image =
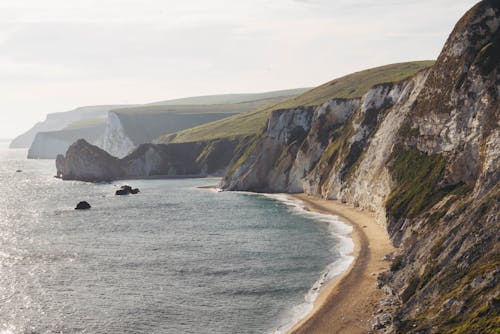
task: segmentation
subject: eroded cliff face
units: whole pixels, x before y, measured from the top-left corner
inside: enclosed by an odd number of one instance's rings
[[[139,145],[132,153],[121,159],[115,157],[98,147],[90,144],[84,140],[79,140],[70,146],[65,156],[59,155],[56,160],[57,175],[65,180],[77,180],[91,182],[106,182],[119,179],[134,178],[163,177],[202,177],[210,175],[223,175],[232,158],[241,147],[245,147],[250,139],[244,138],[222,139],[200,142]]]
[[[134,150],[135,146],[131,139],[128,136],[125,131],[120,119],[116,113],[109,110],[107,120],[106,127],[101,137],[97,140],[96,145],[115,157],[122,158],[129,154]]]
[[[381,279],[403,302],[394,326],[395,332],[424,333],[493,333],[499,329],[500,291],[498,280],[500,265],[500,251],[498,239],[500,228],[499,204],[500,200],[499,173],[500,160],[499,123],[500,110],[499,95],[500,73],[499,69],[500,47],[500,1],[482,1],[467,13],[457,24],[432,70],[408,117],[403,123],[399,134],[402,144],[393,151],[390,167],[394,185],[386,203],[389,231],[395,243],[402,247],[402,255],[393,271]]]
[[[381,286],[402,303],[391,326],[384,331],[401,333],[492,333],[499,328],[500,292],[498,278],[500,263],[499,185],[500,147],[499,115],[500,1],[480,1],[456,25],[435,65],[402,82],[384,84],[373,87],[360,99],[334,100],[315,108],[301,108],[274,112],[265,131],[234,162],[221,184],[224,189],[275,192],[303,192],[331,199],[338,199],[377,212],[377,221],[385,224],[392,240],[401,251],[390,271],[380,277]]]
[[[291,110],[281,110],[273,112],[265,131],[257,142],[245,152],[244,161],[240,160],[240,164],[232,167],[235,172],[227,174],[222,183],[222,188],[230,190],[247,190],[273,192],[304,192],[326,198],[347,201],[378,212],[381,221],[385,221],[385,210],[381,204],[390,191],[391,181],[387,167],[387,163],[400,126],[409,111],[424,83],[428,72],[424,71],[414,77],[399,83],[390,83],[378,85],[369,90],[362,98],[350,99],[334,99],[316,108],[310,107]]]

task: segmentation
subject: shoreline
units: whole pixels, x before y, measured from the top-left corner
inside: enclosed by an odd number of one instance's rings
[[[372,331],[371,324],[375,314],[381,307],[380,300],[386,296],[381,289],[377,289],[377,275],[390,269],[391,262],[384,260],[384,256],[397,250],[392,244],[385,227],[375,222],[375,214],[335,200],[327,200],[304,194],[286,194],[281,194],[293,200],[300,202],[306,210],[321,214],[337,216],[341,223],[353,227],[350,236],[354,245],[352,253],[353,260],[346,270],[326,283],[320,290],[312,304],[312,309],[302,318],[282,333],[286,334],[329,334],[333,333],[352,334],[364,334]],[[215,190],[217,186],[211,185],[196,187],[198,188]]]
[[[351,235],[354,245],[353,260],[348,270],[332,280],[322,289],[314,302],[312,311],[286,331],[287,334],[340,333],[354,334],[367,332],[371,330],[370,320],[379,307],[379,300],[384,297],[384,293],[376,287],[378,273],[389,270],[390,262],[382,260],[385,255],[396,250],[393,246],[384,227],[375,223],[375,218],[373,214],[333,200],[326,200],[302,194],[286,194],[291,198],[300,200],[308,210],[323,214],[335,215],[344,223],[354,228]]]

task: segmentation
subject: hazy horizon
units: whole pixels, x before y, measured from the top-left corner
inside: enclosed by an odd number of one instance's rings
[[[173,1],[104,0],[99,2],[91,0],[70,3],[60,0],[51,0],[43,3],[33,0],[5,0],[0,5],[0,68],[2,97],[0,101],[0,138],[13,138],[45,118],[48,113],[61,112],[88,105],[142,103],[192,96],[260,92],[302,87],[312,87],[349,73],[372,67],[393,63],[436,58],[455,23],[477,1],[426,1],[412,2],[390,1],[383,3],[365,0],[354,1],[296,0],[234,2],[214,1],[209,3],[199,0],[180,3]]]

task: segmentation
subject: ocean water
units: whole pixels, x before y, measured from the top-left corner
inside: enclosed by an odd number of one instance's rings
[[[54,160],[25,160],[26,150],[8,150],[4,141],[0,146],[0,333],[273,333],[278,329],[284,331],[292,322],[307,313],[320,285],[349,266],[351,243],[346,236],[350,230],[332,217],[308,213],[297,203],[276,195],[267,196],[241,193],[219,192],[195,188],[201,185],[214,184],[215,180],[200,179],[178,180],[136,180],[102,184],[62,181],[54,178]],[[139,195],[115,196],[114,192],[120,184],[129,184],[142,190]],[[88,211],[75,211],[74,206],[81,200],[87,200],[93,207]]]

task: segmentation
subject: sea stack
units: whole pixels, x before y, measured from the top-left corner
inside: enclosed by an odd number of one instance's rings
[[[84,201],[80,201],[82,202],[79,202],[75,208],[75,210],[87,210],[91,208],[91,206],[88,202]]]

